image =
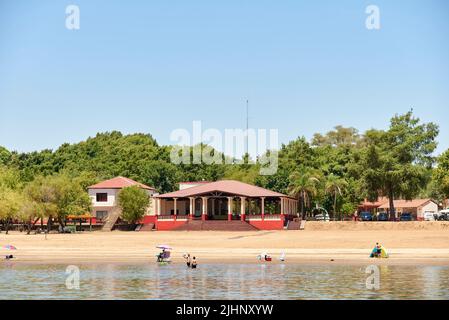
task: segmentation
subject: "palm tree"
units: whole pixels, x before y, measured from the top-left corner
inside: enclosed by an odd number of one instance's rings
[[[347,182],[344,179],[334,175],[335,174],[331,174],[326,178],[325,187],[325,192],[332,195],[333,197],[333,207],[334,217],[335,219],[337,208],[337,198],[338,196],[342,196],[342,190],[347,186]]]
[[[317,185],[319,184],[319,174],[315,170],[303,167],[295,171],[291,174],[289,178],[290,182],[288,187],[288,191],[290,195],[296,197],[301,204],[301,210],[302,218],[306,217],[305,216],[305,208],[307,204],[309,204],[311,197],[316,195],[318,191]]]

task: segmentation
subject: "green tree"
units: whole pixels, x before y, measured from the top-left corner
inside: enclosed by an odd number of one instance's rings
[[[118,203],[122,211],[122,218],[128,222],[133,224],[143,218],[148,207],[150,203],[150,198],[146,191],[138,186],[131,186],[122,189],[118,195]]]
[[[37,203],[26,196],[26,194],[23,194],[22,201],[18,214],[18,218],[27,228],[27,234],[31,234],[32,225],[40,219],[44,218],[44,213],[41,206]]]
[[[51,229],[51,220],[56,219],[63,228],[65,225],[65,219],[67,215],[80,215],[90,211],[91,201],[85,190],[75,181],[66,175],[53,175],[45,177],[39,176],[25,188],[25,192],[28,197],[37,204],[43,214],[44,215],[49,218],[48,229]]]
[[[301,212],[303,219],[305,216],[305,208],[310,205],[310,200],[313,196],[317,194],[318,190],[318,185],[320,181],[320,178],[316,171],[309,168],[301,167],[296,171],[295,171],[290,175],[289,180],[290,181],[288,189],[290,195],[297,198],[301,204]]]
[[[14,220],[18,218],[19,211],[21,207],[23,200],[21,196],[20,192],[11,189],[5,188],[0,188],[0,220],[2,220],[5,227],[6,234],[8,234],[10,225]]]
[[[0,147],[0,166],[2,165],[6,165],[10,162],[11,158],[11,153],[5,148],[1,146]]]
[[[2,187],[10,189],[17,190],[22,188],[22,182],[20,178],[20,173],[17,169],[5,167],[6,166],[0,166],[0,188]]]
[[[352,203],[348,202],[347,202],[342,205],[341,210],[344,215],[350,215],[354,213],[356,211],[357,207],[357,206]]]
[[[351,128],[346,128],[340,125],[334,128],[334,130],[330,131],[324,135],[317,133],[314,136],[311,143],[314,146],[331,146],[335,147],[344,146],[357,145],[362,143],[364,139],[359,133],[357,129],[350,127]]]
[[[325,192],[329,194],[333,197],[333,210],[334,218],[336,217],[337,213],[337,202],[338,196],[342,197],[343,195],[343,189],[348,185],[346,181],[346,180],[343,179],[338,177],[333,174],[332,174],[328,176],[327,175],[325,182]],[[340,215],[340,220],[341,218],[341,213]]]
[[[437,167],[434,171],[433,176],[434,181],[435,181],[438,192],[442,194],[445,198],[449,198],[449,150],[445,151],[440,157],[438,157],[437,163]]]
[[[438,134],[438,128],[434,123],[421,124],[419,119],[414,117],[412,111],[402,115],[397,115],[392,118],[389,130],[385,131],[370,130],[366,135],[368,144],[363,163],[364,172],[363,177],[363,187],[370,200],[375,200],[379,195],[388,196],[390,203],[390,215],[395,215],[394,199],[400,197],[410,200],[420,192],[427,184],[426,168],[430,168],[434,161],[432,154],[436,147],[435,139]]]

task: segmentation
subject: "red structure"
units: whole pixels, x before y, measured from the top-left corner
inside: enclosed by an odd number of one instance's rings
[[[276,230],[283,229],[287,221],[296,216],[298,207],[297,200],[289,196],[259,187],[233,180],[221,180],[223,181],[209,182],[181,183],[179,191],[154,196],[155,202],[155,226],[157,230],[169,230],[178,229],[189,230],[189,224],[194,231],[199,229],[206,230],[217,228],[223,229],[227,224],[232,228],[242,228],[248,225],[252,228],[264,230]],[[221,223],[207,223],[207,221],[221,221]],[[202,223],[194,223],[190,221],[202,221]],[[231,221],[240,221],[240,223],[231,223]]]

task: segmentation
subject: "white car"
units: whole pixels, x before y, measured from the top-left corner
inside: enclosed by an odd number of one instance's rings
[[[439,213],[431,212],[424,212],[423,217],[425,222],[426,221],[437,221],[439,219],[440,215]]]
[[[314,217],[316,221],[326,221],[326,222],[330,221],[330,218],[328,214],[326,213],[323,214],[321,213],[317,214]]]

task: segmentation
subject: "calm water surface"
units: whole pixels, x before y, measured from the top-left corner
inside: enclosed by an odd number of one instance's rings
[[[195,270],[190,270],[179,264],[160,266],[151,264],[145,265],[126,265],[108,264],[79,266],[80,272],[80,289],[66,289],[66,265],[27,265],[1,262],[0,267],[0,299],[449,299],[449,267],[443,266],[380,266],[380,290],[370,290],[366,288],[366,280],[369,275],[365,273],[366,266],[314,266],[287,264],[283,265],[232,264],[218,265],[220,264],[201,265]]]

